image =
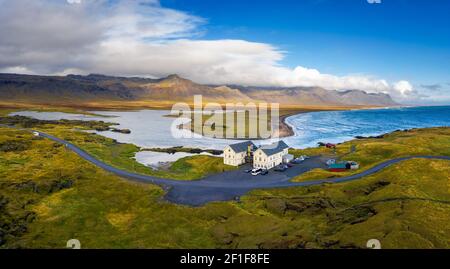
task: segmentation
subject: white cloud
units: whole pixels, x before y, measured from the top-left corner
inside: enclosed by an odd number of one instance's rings
[[[11,67],[2,68],[0,71],[2,73],[6,73],[21,74],[33,75],[37,74],[30,70],[28,68],[20,66],[13,66]]]
[[[66,1],[70,4],[81,4],[81,0],[68,0]]]
[[[319,86],[329,89],[359,89],[371,92],[387,92],[399,100],[413,95],[415,91],[409,82],[401,81],[391,84],[384,80],[366,76],[336,76],[329,74],[323,74],[317,70],[299,66],[293,69],[281,66],[280,61],[285,57],[284,52],[269,44],[237,40],[200,40],[204,19],[179,11],[161,7],[158,0],[133,1],[119,0],[113,2],[106,0],[70,0],[59,2],[51,0],[44,1],[24,0],[11,1],[0,0],[0,72],[17,71],[21,73],[57,74],[78,73],[102,73],[116,75],[134,75],[158,77],[176,73],[200,83],[221,84],[237,84],[261,86]]]
[[[393,87],[394,89],[402,95],[407,96],[413,93],[414,92],[413,87],[408,81],[400,81],[396,83],[395,83]]]

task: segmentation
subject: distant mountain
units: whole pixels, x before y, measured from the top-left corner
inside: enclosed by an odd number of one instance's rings
[[[338,91],[327,90],[319,87],[299,87],[287,88],[265,87],[220,86],[201,85],[175,75],[171,75],[165,78],[155,79],[132,77],[117,77],[94,74],[83,76],[78,75],[58,76],[43,76],[8,74],[0,74],[0,99],[4,101],[40,104],[58,104],[62,105],[71,104],[81,105],[91,102],[120,101],[126,102],[165,101],[192,101],[193,95],[201,94],[205,100],[221,102],[230,101],[259,101],[276,102],[286,105],[311,106],[392,106],[397,105],[388,94],[373,94],[358,90]]]
[[[350,106],[354,105],[365,106],[393,106],[398,105],[389,95],[381,93],[368,93],[358,90],[351,90],[343,91],[329,90],[319,87],[304,87],[282,88],[277,88],[270,90],[266,88],[253,88],[255,87],[247,89],[242,88],[240,89],[250,97],[270,102],[277,102],[283,104],[296,105],[298,104],[316,106]]]
[[[139,86],[139,90],[135,91],[137,99],[142,100],[187,100],[192,101],[193,95],[203,95],[204,98],[208,100],[246,100],[250,98],[238,90],[229,88],[227,86],[211,87],[204,85],[197,84],[189,80],[182,78],[177,75],[172,75],[160,80],[142,84]]]

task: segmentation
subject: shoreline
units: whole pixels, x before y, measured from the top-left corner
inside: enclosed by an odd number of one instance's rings
[[[128,111],[151,110],[171,110],[171,103],[167,102],[148,102],[130,103],[119,105],[111,103],[104,104],[100,103],[89,103],[73,105],[73,104],[58,105],[52,104],[41,104],[11,103],[7,105],[0,101],[0,108],[15,110],[30,109],[38,111],[49,112],[61,111],[67,113],[78,113],[87,115],[108,117],[109,116],[99,115],[91,112],[92,110],[117,111]],[[337,106],[330,106],[326,107],[318,106],[298,106],[280,105],[279,125],[277,138],[285,138],[294,136],[295,134],[293,127],[286,122],[287,118],[297,115],[311,112],[332,111],[360,110],[365,109],[377,109],[386,108],[388,107],[366,106],[349,106],[345,107]],[[225,138],[225,140],[266,140],[263,138],[256,137],[234,138]],[[195,133],[194,131],[184,124],[180,124],[178,128],[182,128]],[[204,134],[202,136],[213,138],[215,138]],[[171,117],[169,114],[165,117]]]
[[[295,135],[295,133],[292,126],[287,123],[286,120],[288,118],[292,116],[299,115],[299,114],[310,113],[308,112],[302,112],[298,113],[293,113],[280,116],[280,120],[279,137],[282,138],[290,137]]]
[[[293,129],[290,125],[286,123],[286,119],[291,116],[300,115],[298,114],[310,113],[308,112],[299,112],[297,113],[288,114],[281,116],[280,115],[279,128],[279,138],[283,138],[290,137],[295,135],[295,133]],[[256,140],[254,141],[262,140],[266,140],[263,138],[225,138],[227,137],[221,139],[230,140]],[[194,133],[190,127],[185,124],[181,124],[177,126],[180,129],[189,130]]]
[[[277,138],[285,138],[290,137],[295,135],[295,133],[292,126],[287,123],[286,119],[293,116],[306,113],[328,111],[343,111],[355,109],[368,109],[368,107],[331,107],[327,108],[325,107],[323,108],[294,108],[288,109],[284,108],[280,109],[279,126]],[[220,139],[229,140],[252,140],[257,141],[262,140],[266,140],[266,138],[253,137],[237,138],[236,137],[230,138],[224,137]],[[192,131],[192,126],[186,124],[188,123],[178,124],[177,128],[191,131],[191,132],[199,134],[193,130]],[[172,117],[177,118],[178,116],[167,115],[164,117]],[[210,138],[216,138],[203,134],[200,135]],[[273,134],[271,138],[274,138]]]

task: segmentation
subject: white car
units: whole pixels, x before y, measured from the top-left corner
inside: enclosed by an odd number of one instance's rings
[[[350,164],[350,169],[353,170],[358,170],[359,168],[359,164],[357,162],[353,161],[349,161],[348,163]]]
[[[262,169],[253,169],[251,173],[254,177],[255,176],[259,175],[262,171]]]

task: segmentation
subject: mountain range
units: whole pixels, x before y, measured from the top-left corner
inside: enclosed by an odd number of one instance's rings
[[[81,105],[93,102],[106,102],[111,101],[132,102],[183,101],[192,102],[194,95],[202,95],[205,100],[222,103],[232,101],[237,102],[260,101],[281,103],[281,105],[304,106],[394,106],[398,104],[387,94],[379,93],[369,93],[359,90],[348,90],[344,91],[328,90],[318,87],[292,87],[288,88],[276,87],[250,87],[235,85],[202,85],[176,75],[172,75],[159,79],[155,79],[135,77],[118,77],[93,74],[85,76],[78,75],[56,76],[46,76],[11,74],[0,74],[0,99],[4,102],[12,102],[36,104],[73,105]]]

